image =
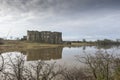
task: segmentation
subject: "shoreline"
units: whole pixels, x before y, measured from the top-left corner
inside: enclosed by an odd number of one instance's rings
[[[96,42],[90,43],[86,43],[88,42],[82,43],[78,43],[64,44],[55,44],[41,43],[31,42],[25,41],[11,40],[4,40],[4,44],[1,44],[0,47],[0,51],[4,51],[15,50],[22,50],[35,49],[39,49],[50,48],[63,47],[75,47],[88,46],[100,46],[95,43]]]
[[[12,48],[16,48],[23,49],[21,48],[26,49],[37,49],[41,48],[39,49],[44,48],[48,48],[61,47],[73,47],[86,46],[94,46],[94,44],[84,43],[78,43],[64,44],[54,44],[42,43],[30,42],[24,41],[10,40],[6,40],[3,42],[5,43],[0,45],[0,49],[7,49]]]

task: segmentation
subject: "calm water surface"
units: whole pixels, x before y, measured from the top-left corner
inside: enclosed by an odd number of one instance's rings
[[[20,51],[8,52],[2,53],[3,56],[7,58],[8,53],[9,54],[13,57],[11,58],[15,58],[16,55],[20,55],[21,54],[25,55],[26,61],[27,62],[33,62],[38,60],[42,60],[48,62],[57,62],[55,63],[59,64],[71,67],[71,66],[74,67],[72,66],[77,66],[81,65],[76,59],[77,56],[81,56],[81,57],[86,55],[87,54],[93,54],[100,50],[105,51],[111,54],[117,55],[120,54],[120,47],[118,46],[110,46],[102,47],[90,46],[92,47],[88,46],[84,46],[80,47],[63,47],[65,48],[61,47],[55,48],[42,49],[28,50],[24,51]]]

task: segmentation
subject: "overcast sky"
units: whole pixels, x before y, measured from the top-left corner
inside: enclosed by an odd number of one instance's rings
[[[26,31],[29,30],[48,31],[58,31],[63,33],[63,40],[81,40],[84,38],[88,40],[105,39],[103,38],[113,39],[120,38],[120,0],[0,0],[0,37],[11,37],[9,36],[18,37],[22,37],[22,36],[27,34]]]

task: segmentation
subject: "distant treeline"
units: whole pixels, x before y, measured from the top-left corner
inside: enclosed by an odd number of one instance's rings
[[[83,41],[68,41],[70,44],[70,42],[73,43],[85,43],[97,45],[120,45],[120,41],[118,40],[114,41],[109,39],[100,40],[92,41],[86,41],[86,39],[81,40]]]
[[[120,43],[119,41],[114,41],[109,39],[105,39],[103,40],[98,40],[95,42],[99,45],[119,45]]]

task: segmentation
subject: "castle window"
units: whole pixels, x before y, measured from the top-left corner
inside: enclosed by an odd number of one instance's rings
[[[50,36],[47,36],[48,39]]]

